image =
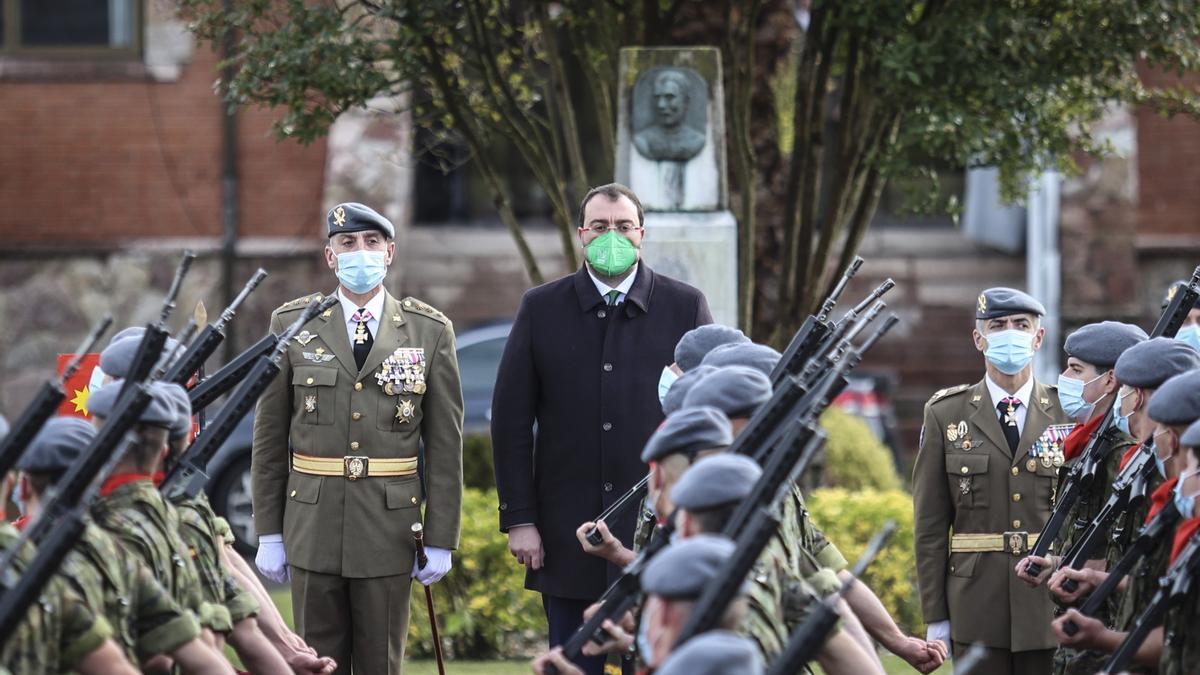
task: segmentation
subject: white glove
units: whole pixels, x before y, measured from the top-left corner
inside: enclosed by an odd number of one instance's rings
[[[428,562],[424,568],[418,568],[418,561],[414,560],[412,576],[423,585],[428,586],[438,581],[449,572],[452,566],[451,551],[446,549],[426,546],[425,550]]]
[[[948,650],[952,645],[950,637],[950,620],[943,620],[928,625],[926,640],[931,642],[935,640],[941,640]]]
[[[282,534],[267,534],[259,537],[255,563],[259,571],[268,579],[276,583],[285,583],[291,580],[290,569],[288,565]]]

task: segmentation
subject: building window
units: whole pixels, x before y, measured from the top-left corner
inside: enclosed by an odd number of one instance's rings
[[[136,56],[140,51],[141,0],[0,0],[0,53],[7,55],[27,55],[39,57],[127,58]]]

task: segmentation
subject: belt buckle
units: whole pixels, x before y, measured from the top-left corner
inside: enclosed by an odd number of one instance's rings
[[[1006,548],[1013,556],[1020,556],[1029,550],[1029,533],[1026,531],[1009,531],[1004,533]]]
[[[367,477],[369,461],[368,457],[364,456],[345,456],[343,459],[343,475],[347,480],[354,481],[360,478]]]

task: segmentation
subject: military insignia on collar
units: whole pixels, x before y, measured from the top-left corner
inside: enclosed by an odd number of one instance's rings
[[[388,396],[406,394],[423,395],[427,389],[425,378],[425,356],[423,348],[398,348],[385,359],[376,375],[376,381]]]
[[[396,409],[395,419],[399,420],[399,423],[403,424],[410,423],[415,416],[415,406],[409,399],[402,399]]]
[[[317,336],[309,331],[304,330],[292,339],[302,346],[305,346]]]
[[[987,309],[987,301],[986,297],[984,293],[980,293],[977,300],[978,310],[979,313],[982,314],[986,313]]]
[[[327,363],[336,357],[332,354],[324,353],[324,349],[319,349],[315,352],[301,352],[304,359],[317,363]]]

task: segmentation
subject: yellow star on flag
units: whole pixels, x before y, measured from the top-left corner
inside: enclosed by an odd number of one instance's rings
[[[90,394],[90,390],[87,386],[82,389],[74,391],[74,395],[70,402],[75,406],[75,412],[82,413],[86,416],[90,415],[90,414],[87,408],[87,404]]]

